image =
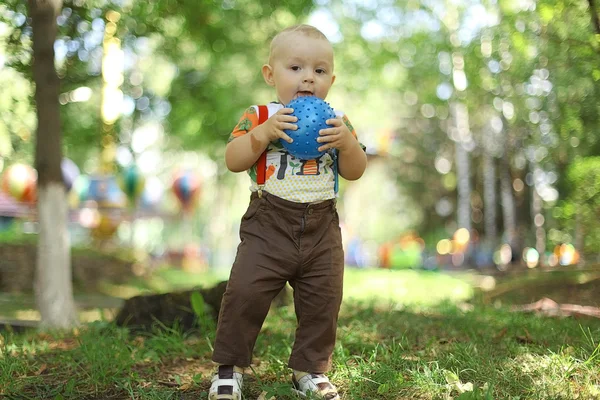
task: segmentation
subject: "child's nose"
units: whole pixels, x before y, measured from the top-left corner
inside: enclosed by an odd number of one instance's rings
[[[312,72],[308,71],[307,73],[306,71],[303,81],[307,83],[313,83],[314,81],[314,76]]]

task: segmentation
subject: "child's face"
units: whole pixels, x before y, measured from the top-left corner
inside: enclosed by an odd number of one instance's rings
[[[285,105],[297,97],[313,95],[324,100],[335,79],[333,72],[333,51],[330,43],[326,40],[307,36],[301,33],[293,33],[285,37],[274,50],[269,64],[264,65],[262,71],[266,82],[270,85],[275,87],[279,101]]]

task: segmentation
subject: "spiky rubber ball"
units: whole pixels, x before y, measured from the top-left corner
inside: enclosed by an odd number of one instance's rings
[[[284,130],[284,132],[294,140],[291,144],[282,139],[281,142],[284,147],[290,154],[299,159],[304,160],[317,159],[326,152],[319,152],[318,148],[323,144],[316,141],[319,136],[319,131],[331,127],[325,122],[329,119],[335,118],[335,113],[332,107],[325,101],[315,96],[301,96],[291,101],[286,107],[295,110],[291,115],[298,117],[297,126],[298,130]]]

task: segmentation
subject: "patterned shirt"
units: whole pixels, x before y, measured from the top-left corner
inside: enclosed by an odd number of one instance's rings
[[[333,166],[333,158],[328,152],[316,159],[310,160],[301,160],[288,153],[278,139],[267,146],[266,173],[264,190],[279,197],[293,202],[310,203],[336,198],[336,194],[334,189],[335,181]],[[229,141],[246,134],[259,125],[258,106],[251,106],[244,113],[230,136]],[[250,191],[258,191],[257,178],[257,164],[254,164],[248,171],[251,178]],[[341,117],[355,138],[357,134],[348,119],[343,113],[336,111],[336,116]],[[284,106],[278,103],[272,103],[267,106],[269,118]]]

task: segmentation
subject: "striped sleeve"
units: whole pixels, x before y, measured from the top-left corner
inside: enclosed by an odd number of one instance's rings
[[[236,138],[246,134],[257,126],[258,126],[258,116],[257,109],[253,106],[247,109],[243,114],[234,129],[231,133],[229,137],[228,142],[230,142]]]
[[[342,116],[342,120],[354,137],[358,140],[357,134],[353,126],[346,115],[345,114]],[[364,152],[365,150],[366,152],[366,146],[364,146],[359,140],[359,143]]]

